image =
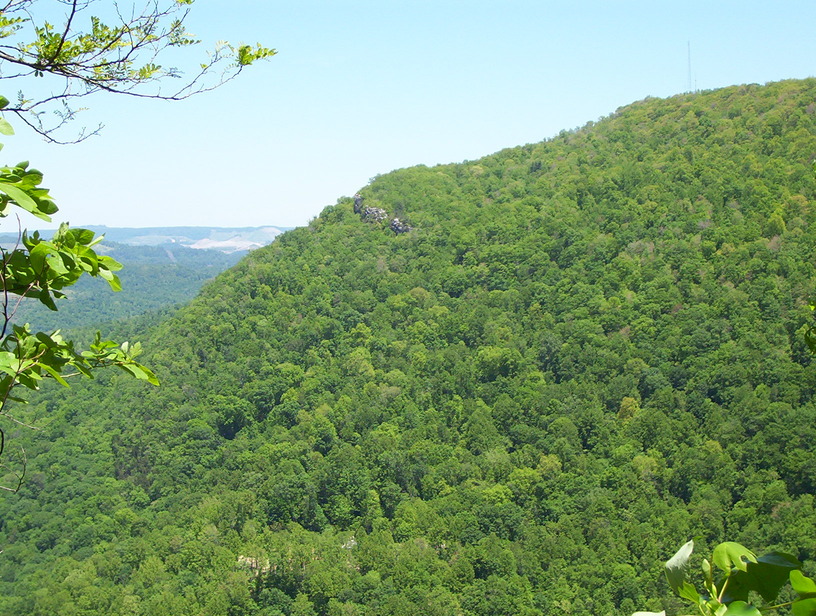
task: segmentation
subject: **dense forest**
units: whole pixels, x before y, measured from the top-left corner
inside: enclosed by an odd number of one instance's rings
[[[75,329],[160,311],[192,300],[205,282],[238,262],[242,254],[234,253],[226,254],[217,250],[199,249],[169,245],[147,246],[133,246],[106,241],[103,252],[125,265],[121,272],[122,292],[111,293],[106,281],[88,277],[81,278],[58,305],[59,312],[54,312],[36,299],[26,299],[13,314],[16,323],[30,323],[33,330]]]
[[[27,453],[26,481],[20,493],[0,499],[0,614],[279,616],[533,616],[563,614],[629,614],[637,609],[680,610],[661,575],[661,563],[693,536],[704,551],[725,539],[794,553],[812,574],[816,547],[816,375],[803,337],[812,317],[816,223],[816,79],[737,87],[638,102],[574,131],[466,163],[402,169],[378,177],[361,190],[362,203],[342,198],[307,226],[286,233],[204,286],[197,299],[141,333],[147,363],[163,382],[153,390],[110,373],[68,389],[49,389],[20,411],[39,431],[20,428],[10,437],[4,463],[20,468],[19,446]],[[396,217],[411,229],[395,234],[388,220]]]

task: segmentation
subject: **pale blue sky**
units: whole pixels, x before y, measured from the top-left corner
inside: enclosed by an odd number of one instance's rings
[[[613,112],[616,108],[647,96],[667,96],[688,90],[687,45],[690,41],[694,87],[703,89],[816,75],[816,1],[555,2],[524,0],[324,0],[197,0],[187,26],[209,46],[221,38],[235,42],[262,42],[280,53],[219,90],[178,104],[100,96],[89,100],[79,124],[105,123],[103,134],[77,146],[48,146],[22,129],[6,140],[3,161],[27,159],[43,171],[65,219],[75,225],[142,226],[208,225],[227,226],[301,226],[343,195],[351,195],[376,175],[415,164],[437,164],[478,158],[503,148],[539,141]],[[192,65],[199,61],[204,48],[189,50]]]

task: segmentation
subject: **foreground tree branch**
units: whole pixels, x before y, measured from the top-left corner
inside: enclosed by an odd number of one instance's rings
[[[255,61],[273,56],[277,51],[258,45],[219,43],[189,75],[178,68],[160,64],[160,58],[174,48],[193,46],[201,43],[187,32],[184,23],[192,6],[192,0],[150,0],[141,4],[131,4],[129,12],[124,12],[121,5],[100,0],[64,0],[62,13],[48,6],[48,19],[35,18],[36,9],[44,5],[37,0],[7,1],[0,10],[0,81],[26,83],[15,100],[4,111],[17,115],[27,125],[49,141],[67,143],[79,141],[98,131],[83,131],[67,139],[58,134],[79,110],[74,104],[76,99],[103,92],[146,98],[178,101],[216,88],[233,79]],[[89,13],[94,9],[106,11],[105,19]],[[39,83],[32,89],[32,78],[42,78],[46,83]]]

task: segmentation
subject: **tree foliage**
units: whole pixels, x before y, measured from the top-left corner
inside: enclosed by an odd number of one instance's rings
[[[802,563],[794,556],[780,552],[772,552],[759,557],[742,545],[732,542],[724,542],[714,548],[711,559],[702,559],[703,588],[699,591],[689,579],[690,562],[694,545],[690,540],[665,565],[666,578],[673,592],[693,605],[702,616],[756,616],[776,610],[790,609],[795,616],[813,616],[816,612],[816,583],[801,572]],[[786,600],[779,601],[780,593],[788,583],[795,596]],[[665,616],[665,611],[657,612],[637,612],[632,616]],[[763,602],[756,606],[757,598]]]
[[[48,140],[75,116],[72,101],[99,91],[176,100],[216,87],[241,72],[244,67],[276,52],[260,46],[219,47],[180,88],[166,95],[158,85],[180,75],[179,70],[156,65],[156,58],[170,48],[195,44],[182,25],[193,0],[177,0],[165,3],[147,2],[143,7],[79,0],[47,5],[36,0],[11,0],[0,7],[0,79],[31,84],[35,94],[20,91],[14,104],[0,95],[0,111],[13,114]],[[24,299],[36,299],[51,310],[57,310],[55,300],[64,297],[63,291],[85,274],[104,279],[115,292],[122,288],[116,273],[122,266],[112,258],[93,250],[101,240],[91,230],[70,228],[64,223],[50,240],[21,230],[16,247],[0,251],[0,416],[22,425],[28,424],[9,410],[8,401],[25,402],[12,393],[19,385],[36,391],[46,377],[67,386],[66,377],[77,375],[91,376],[97,367],[116,366],[140,380],[158,385],[155,374],[134,359],[141,353],[141,345],[103,340],[99,334],[87,350],[80,351],[58,331],[33,333],[27,325],[12,325],[16,310]],[[25,162],[0,168],[0,218],[12,215],[17,207],[47,222],[58,209],[42,184],[43,174]],[[203,80],[225,61],[229,65],[212,84]],[[54,105],[59,106],[56,124],[48,124],[43,115]],[[106,11],[113,22],[86,14],[93,7]],[[11,135],[15,131],[5,118],[0,119],[0,134]],[[5,448],[5,432],[0,428],[0,456]],[[13,485],[5,489],[18,490],[25,465]],[[48,85],[36,84],[34,78],[44,78]]]
[[[816,374],[801,332],[810,325],[816,255],[816,186],[810,164],[816,150],[816,81],[805,80],[640,101],[586,127],[467,163],[403,169],[376,178],[360,191],[364,204],[405,220],[413,230],[397,234],[383,221],[362,221],[351,199],[341,199],[307,226],[287,233],[204,286],[198,298],[144,332],[145,360],[162,375],[162,388],[146,388],[111,371],[74,385],[69,401],[60,388],[45,388],[28,407],[35,416],[52,416],[42,439],[19,435],[31,457],[29,479],[13,502],[0,501],[0,614],[59,613],[114,614],[507,615],[687,613],[686,604],[656,572],[689,536],[703,553],[728,540],[794,556],[813,579],[816,541]],[[713,566],[718,593],[726,572]],[[777,212],[786,224],[767,224]]]
[[[258,45],[219,43],[189,75],[176,67],[159,64],[175,48],[194,46],[200,42],[187,32],[184,23],[194,0],[169,0],[117,3],[100,0],[68,0],[50,5],[39,0],[8,0],[0,9],[0,80],[6,80],[11,89],[21,82],[18,97],[5,108],[6,113],[12,113],[47,139],[57,141],[57,132],[75,117],[77,100],[99,92],[122,94],[139,97],[178,100],[216,88],[240,74],[247,65],[275,54],[275,50]]]

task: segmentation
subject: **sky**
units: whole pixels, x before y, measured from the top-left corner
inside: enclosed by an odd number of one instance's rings
[[[731,85],[810,77],[816,74],[816,1],[698,1],[398,0],[197,0],[185,24],[203,42],[172,62],[195,67],[216,42],[260,43],[278,50],[277,56],[254,66],[220,89],[178,103],[102,95],[85,99],[75,127],[105,125],[100,135],[71,146],[49,145],[17,122],[17,135],[4,138],[3,163],[26,160],[42,171],[60,210],[54,222],[117,227],[182,226],[301,226],[342,197],[352,195],[378,175],[398,168],[473,160],[507,147],[538,142],[612,113],[618,108],[648,96],[667,97],[693,89],[707,90]],[[23,219],[23,226],[49,226]],[[18,222],[5,220],[3,232]]]

